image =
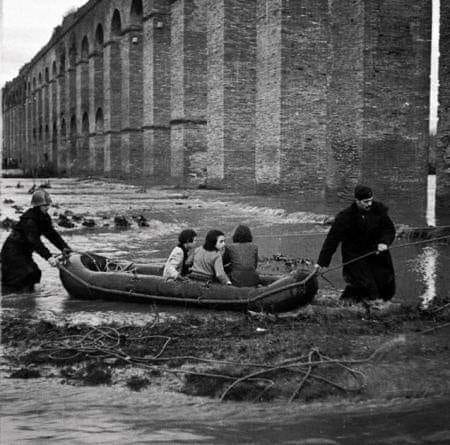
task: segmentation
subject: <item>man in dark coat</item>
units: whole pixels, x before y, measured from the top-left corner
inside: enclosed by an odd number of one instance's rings
[[[52,265],[56,267],[57,261],[40,239],[42,235],[64,253],[71,252],[69,247],[53,227],[48,211],[51,200],[47,192],[41,188],[33,193],[31,201],[32,207],[22,215],[3,245],[1,252],[2,293],[32,291],[35,284],[39,282],[41,277],[41,271],[32,258],[32,253],[36,252]]]
[[[395,227],[388,214],[388,208],[381,203],[374,201],[372,190],[366,186],[358,185],[355,189],[355,202],[338,214],[323,244],[316,266],[319,272],[328,267],[339,244],[341,242],[342,260],[344,264],[370,252],[377,252],[343,266],[343,275],[347,285],[341,298],[356,301],[382,299],[386,301],[390,300],[395,294],[395,278],[393,264],[388,248],[395,238]]]

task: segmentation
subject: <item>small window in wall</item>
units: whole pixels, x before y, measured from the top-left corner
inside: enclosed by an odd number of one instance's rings
[[[57,75],[57,70],[56,61],[53,61],[52,66],[52,75],[54,79]]]
[[[47,66],[45,69],[45,80],[48,84],[49,80],[49,70]]]

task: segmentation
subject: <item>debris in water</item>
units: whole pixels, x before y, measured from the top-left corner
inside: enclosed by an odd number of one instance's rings
[[[84,219],[82,223],[83,226],[88,227],[94,227],[96,224],[94,220],[90,218],[86,219]]]
[[[69,228],[71,228],[75,227],[75,224],[69,220],[67,216],[64,214],[60,214],[58,218],[57,224],[62,227]]]
[[[148,221],[147,220],[143,215],[139,215],[139,216],[133,218],[136,222],[139,227],[148,227],[149,225]]]
[[[132,390],[136,391],[140,391],[141,389],[146,387],[150,385],[151,384],[150,380],[144,377],[133,375],[126,382],[127,387]]]
[[[21,181],[19,181],[16,186],[16,188],[23,188],[23,185],[19,182]]]
[[[129,221],[125,217],[121,215],[118,215],[114,217],[114,223],[116,227],[124,228],[128,228],[130,225]]]
[[[18,378],[23,379],[36,378],[41,377],[41,374],[39,370],[31,368],[23,367],[12,372],[9,377],[12,378]]]
[[[6,198],[5,198],[3,202],[5,204],[10,204],[14,203],[14,200]]]

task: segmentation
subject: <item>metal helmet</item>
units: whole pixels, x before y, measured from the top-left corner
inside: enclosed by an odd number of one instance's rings
[[[52,201],[51,200],[50,196],[46,191],[42,189],[37,189],[33,194],[31,200],[31,206],[35,207],[43,205],[50,205]]]

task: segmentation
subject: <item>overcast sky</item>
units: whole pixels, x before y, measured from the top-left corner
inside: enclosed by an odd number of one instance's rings
[[[0,62],[0,86],[17,76],[19,69],[33,57],[49,40],[55,26],[61,24],[63,15],[73,7],[78,8],[88,0],[0,0],[2,7],[1,23],[0,23],[2,38],[2,58]]]
[[[73,7],[78,8],[88,0],[0,0],[0,42],[1,47],[0,66],[0,88],[6,81],[11,80],[18,74],[19,69],[35,55],[49,40],[55,26],[61,24],[63,15]],[[436,99],[437,91],[437,40],[434,38],[434,59],[432,65],[432,87],[430,105],[430,128],[433,133],[436,125],[436,117],[437,103]],[[432,0],[433,4],[434,24],[438,18],[439,0]],[[433,32],[437,33],[437,27],[434,27]]]

